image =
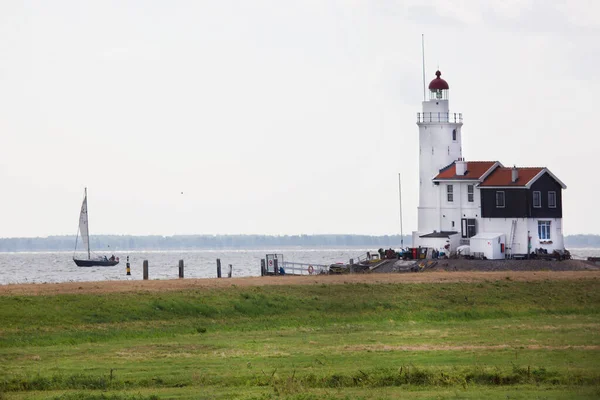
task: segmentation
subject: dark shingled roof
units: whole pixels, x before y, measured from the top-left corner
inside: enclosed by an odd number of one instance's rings
[[[449,238],[449,236],[459,233],[455,231],[443,231],[439,232],[434,232],[427,234],[418,236],[421,238]]]

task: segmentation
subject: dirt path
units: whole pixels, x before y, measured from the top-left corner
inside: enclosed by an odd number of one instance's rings
[[[522,349],[537,350],[543,349],[548,350],[590,350],[595,351],[600,350],[600,346],[594,345],[573,345],[553,346],[531,345],[483,345],[430,345],[426,344],[420,345],[388,345],[376,344],[374,345],[348,345],[343,347],[343,350],[351,352],[377,351],[381,352],[390,351],[463,351],[486,350]]]
[[[600,271],[497,271],[491,272],[471,271],[441,272],[434,272],[402,274],[364,274],[342,275],[299,276],[261,277],[249,277],[225,279],[179,279],[175,280],[123,281],[79,282],[34,284],[18,284],[0,285],[0,295],[46,295],[76,293],[108,293],[172,291],[209,288],[219,288],[235,286],[241,287],[283,285],[341,284],[352,283],[429,283],[474,282],[502,280],[521,281],[600,279]]]

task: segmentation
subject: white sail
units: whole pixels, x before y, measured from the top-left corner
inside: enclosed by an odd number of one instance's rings
[[[87,190],[82,204],[79,221],[79,229],[82,240],[84,247],[88,253],[88,259],[90,258],[89,243],[88,215],[87,206]]]

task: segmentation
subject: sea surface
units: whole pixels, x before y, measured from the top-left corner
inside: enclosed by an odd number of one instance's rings
[[[0,253],[0,284],[29,283],[48,283],[80,281],[129,280],[143,280],[143,260],[149,260],[149,279],[178,279],[178,260],[184,260],[184,278],[216,278],[216,259],[221,259],[222,277],[226,277],[231,263],[234,277],[260,276],[260,260],[265,258],[266,254],[282,254],[285,261],[318,264],[346,263],[352,258],[357,259],[359,255],[364,255],[368,249],[295,249],[233,250],[119,251],[105,255],[109,257],[113,254],[120,259],[120,263],[112,267],[77,267],[73,261],[73,252],[28,252]],[[128,255],[132,275],[126,276],[126,259]]]
[[[282,254],[285,261],[318,264],[346,263],[352,258],[356,259],[372,249],[357,248],[345,249],[295,249],[235,250],[143,251],[121,251],[113,253],[120,258],[120,264],[112,267],[78,267],[73,263],[73,252],[34,252],[0,253],[0,285],[19,283],[48,283],[80,281],[129,280],[142,280],[143,260],[149,261],[149,279],[176,279],[178,275],[178,260],[184,260],[185,278],[216,278],[216,258],[221,259],[222,276],[227,276],[228,266],[232,265],[233,277],[260,276],[260,261],[267,254]],[[584,259],[590,256],[600,256],[600,248],[576,248],[570,250],[573,258]],[[126,259],[129,255],[132,275],[126,276]]]

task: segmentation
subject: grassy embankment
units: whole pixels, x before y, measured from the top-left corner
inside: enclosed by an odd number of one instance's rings
[[[574,281],[457,283],[439,284],[358,284],[219,288],[159,293],[84,294],[43,296],[0,296],[0,399],[154,399],[163,398],[192,399],[324,399],[425,398],[600,398],[600,280],[591,279]]]

